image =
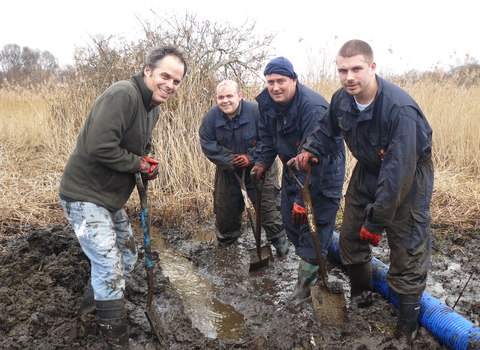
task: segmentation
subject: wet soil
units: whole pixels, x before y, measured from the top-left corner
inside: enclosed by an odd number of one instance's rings
[[[213,231],[210,226],[203,224],[203,228],[193,227],[189,229],[173,227],[161,229],[164,241],[192,263],[197,273],[214,285],[215,298],[230,306],[243,316],[243,324],[230,328],[214,337],[206,335],[193,325],[183,300],[161,268],[158,254],[154,254],[155,272],[155,287],[154,304],[163,321],[162,326],[165,337],[160,346],[144,314],[147,291],[141,237],[138,237],[139,259],[134,272],[127,277],[126,297],[132,349],[294,349],[298,350],[307,349],[406,349],[405,345],[394,339],[393,332],[396,319],[396,308],[376,293],[372,307],[354,310],[347,302],[348,322],[340,326],[325,326],[315,316],[310,298],[298,304],[288,299],[295,285],[298,259],[293,252],[283,258],[278,258],[264,269],[249,274],[250,252],[254,245],[253,237],[246,232],[237,243],[227,247],[217,246],[214,239],[199,239],[198,230]],[[104,349],[95,315],[77,316],[78,307],[90,272],[89,262],[81,250],[72,229],[68,226],[40,227],[16,227],[3,225],[0,244],[0,349],[46,350],[67,349]],[[480,237],[477,232],[453,238],[434,237],[434,252],[427,290],[431,295],[441,300],[463,316],[478,325],[480,318],[480,304],[475,294],[480,288],[478,265],[480,253]],[[422,328],[413,348],[430,350],[445,349],[426,329]],[[345,273],[340,265],[329,260],[329,270],[332,278],[343,282],[345,295],[349,292]],[[388,251],[384,244],[374,250],[376,256],[388,264]]]

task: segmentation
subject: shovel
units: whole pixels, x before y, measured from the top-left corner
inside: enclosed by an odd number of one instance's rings
[[[248,195],[245,184],[245,167],[242,172],[242,178],[235,171],[235,175],[239,183],[247,212],[248,218],[253,231],[256,243],[256,252],[258,260],[250,264],[249,271],[250,272],[258,270],[269,265],[269,261],[273,261],[273,254],[269,245],[261,247],[261,189],[258,189],[256,182],[252,179],[255,188],[256,200],[256,208],[254,209],[251,201]]]
[[[153,268],[151,248],[150,229],[150,223],[147,190],[148,180],[143,180],[140,173],[136,173],[136,179],[137,189],[139,194],[141,207],[141,216],[144,246],[145,256],[145,265],[146,269],[148,290],[145,314],[161,345],[165,337],[162,330],[160,318],[155,307],[152,305],[154,288],[153,281]]]
[[[309,185],[311,174],[311,168],[309,167],[305,185],[303,185],[294,174],[290,166],[289,169],[290,174],[300,188],[305,207],[307,214],[307,220],[319,266],[319,278],[323,283],[315,285],[311,287],[311,292],[313,307],[317,317],[324,325],[334,325],[346,323],[348,317],[345,298],[343,292],[343,287],[341,283],[332,283],[328,282],[328,278],[324,260],[322,255],[317,228],[311,198],[309,192]]]

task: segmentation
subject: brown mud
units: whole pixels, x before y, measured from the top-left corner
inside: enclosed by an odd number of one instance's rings
[[[155,274],[155,288],[154,303],[163,321],[163,347],[159,344],[144,314],[147,290],[141,236],[138,237],[139,259],[134,272],[127,277],[126,300],[131,337],[131,349],[266,349],[354,349],[358,350],[377,349],[390,350],[407,348],[404,344],[394,339],[393,334],[396,318],[396,308],[376,292],[372,307],[354,310],[348,303],[348,322],[340,326],[323,326],[315,317],[310,299],[296,304],[288,298],[295,284],[298,259],[292,251],[287,257],[275,260],[268,268],[252,273],[248,272],[250,257],[248,253],[254,245],[252,235],[245,233],[238,242],[228,247],[218,247],[214,239],[202,240],[197,237],[198,228],[182,229],[173,227],[161,230],[164,241],[191,262],[196,272],[214,286],[214,297],[240,314],[243,322],[237,325],[229,324],[224,332],[218,331],[216,336],[207,336],[194,326],[182,298],[162,269],[158,253],[154,252]],[[77,316],[78,307],[90,272],[89,262],[81,250],[72,229],[68,226],[40,227],[16,227],[3,225],[0,246],[0,349],[27,350],[104,349],[95,315]],[[478,325],[480,318],[480,304],[475,294],[480,288],[478,265],[480,253],[480,237],[477,232],[452,239],[434,237],[431,271],[427,291],[451,307],[457,302],[455,310],[470,321]],[[421,328],[413,349],[446,349],[425,328]],[[348,285],[342,266],[329,261],[330,276],[343,282],[348,301]],[[383,241],[381,246],[374,251],[376,257],[385,260],[388,252]]]

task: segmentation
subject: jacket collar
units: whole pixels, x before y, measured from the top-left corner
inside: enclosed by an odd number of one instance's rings
[[[354,97],[350,95],[344,90],[344,94],[347,95],[347,98],[343,98],[340,105],[340,109],[358,116],[356,121],[359,122],[372,119],[374,111],[375,105],[378,101],[378,98],[382,92],[383,86],[383,79],[376,74],[375,76],[377,81],[377,91],[374,99],[370,105],[363,111],[359,111]]]
[[[238,125],[241,125],[249,122],[249,120],[247,116],[243,111],[244,110],[243,106],[244,100],[242,99],[237,110],[237,115],[231,120],[235,120],[235,118],[238,118]],[[230,121],[229,117],[224,113],[221,110],[217,105],[216,107],[222,117],[223,118],[217,118],[216,123],[216,127],[224,126]]]
[[[132,76],[131,79],[137,86],[139,89],[142,97],[142,101],[145,108],[149,113],[153,108],[157,107],[155,105],[151,105],[151,100],[153,93],[153,91],[148,88],[145,83],[144,80],[143,72],[141,72],[137,74]]]
[[[268,88],[264,88],[264,89],[256,98],[256,100],[260,106],[267,114],[269,110],[275,115],[279,118],[283,118],[281,115],[276,113],[274,107],[276,102],[272,99],[268,91]],[[297,86],[296,90],[290,110],[290,116],[295,117],[297,108],[300,102],[300,96],[302,93],[303,85],[297,81]]]

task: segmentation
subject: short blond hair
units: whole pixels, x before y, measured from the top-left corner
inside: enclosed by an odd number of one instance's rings
[[[232,80],[224,80],[218,84],[216,90],[218,95],[218,92],[219,88],[224,87],[222,86],[233,85],[235,88],[238,95],[240,92],[239,86],[238,86],[237,82],[236,82]]]

